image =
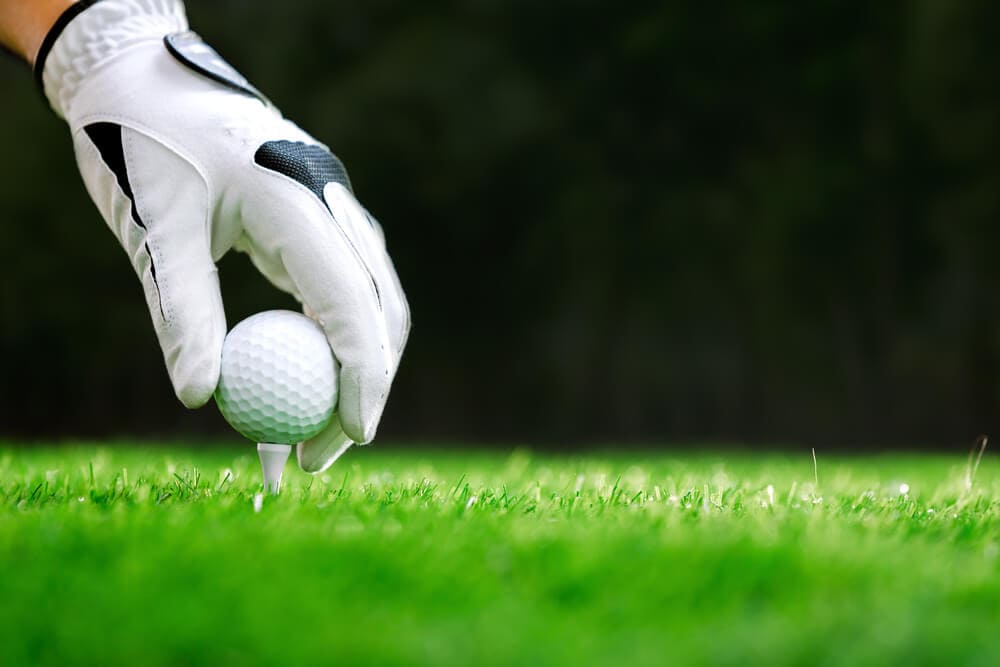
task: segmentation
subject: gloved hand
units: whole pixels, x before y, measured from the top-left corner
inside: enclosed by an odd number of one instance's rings
[[[36,73],[54,110],[69,123],[80,170],[90,196],[129,256],[141,282],[176,395],[189,408],[205,404],[217,386],[226,325],[215,262],[231,248],[247,252],[258,269],[276,286],[294,295],[323,328],[341,368],[338,415],[323,434],[298,446],[299,464],[310,473],[323,470],[353,441],[367,444],[374,436],[411,324],[407,302],[386,249],[381,228],[355,198],[343,164],[324,146],[282,116],[275,107],[194,33],[190,33],[181,0],[106,0],[76,4],[53,26],[36,59]]]

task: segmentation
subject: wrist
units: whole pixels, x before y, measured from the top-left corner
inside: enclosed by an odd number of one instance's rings
[[[68,106],[77,90],[89,74],[128,48],[151,41],[161,40],[166,34],[187,30],[188,25],[182,0],[83,0],[67,8],[55,21],[40,45],[34,63],[35,76],[54,110],[61,116],[65,116]]]
[[[0,2],[0,45],[31,65],[34,61],[42,40],[60,15],[77,0],[32,0],[17,2]]]

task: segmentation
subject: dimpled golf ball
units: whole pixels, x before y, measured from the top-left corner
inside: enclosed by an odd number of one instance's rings
[[[229,332],[223,343],[220,380],[214,396],[220,411],[233,428],[250,440],[260,443],[294,444],[317,435],[330,421],[336,405],[338,367],[324,333],[314,321],[302,314],[290,311],[275,310],[263,312],[243,320]]]

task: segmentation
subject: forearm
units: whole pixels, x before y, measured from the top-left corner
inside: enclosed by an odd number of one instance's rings
[[[76,0],[0,0],[0,43],[30,64],[33,64],[44,37],[61,14],[70,6],[75,4]]]

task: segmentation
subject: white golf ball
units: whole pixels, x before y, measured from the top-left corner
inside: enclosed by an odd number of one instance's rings
[[[214,396],[220,412],[235,429],[250,440],[260,443],[294,444],[317,435],[329,423],[336,406],[338,391],[338,366],[324,333],[314,321],[302,314],[290,311],[275,310],[263,312],[243,320],[228,333],[223,345],[220,380]]]

